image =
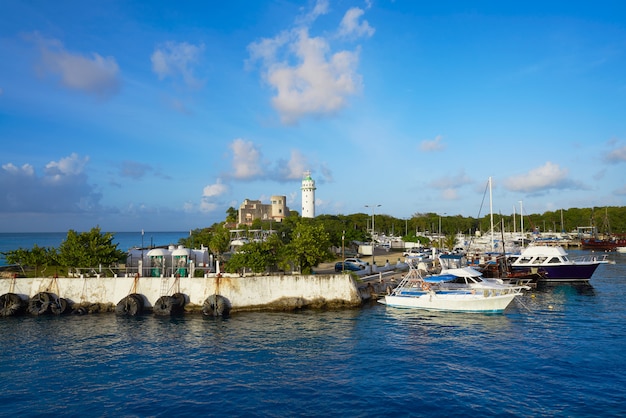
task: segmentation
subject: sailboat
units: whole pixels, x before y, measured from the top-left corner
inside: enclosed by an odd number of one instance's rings
[[[586,239],[582,239],[581,242],[582,249],[600,251],[616,251],[620,247],[626,247],[626,238],[620,238],[616,237],[611,234],[608,216],[608,208],[605,208],[605,213],[604,226],[607,231],[608,235],[606,238],[599,238],[597,234],[597,229],[594,237]]]

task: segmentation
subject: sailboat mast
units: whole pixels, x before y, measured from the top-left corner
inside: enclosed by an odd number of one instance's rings
[[[521,231],[520,231],[522,235],[522,245],[524,245],[524,207],[522,206],[522,202],[520,199],[519,204],[519,216],[521,220]]]
[[[513,205],[513,235],[515,238],[516,234],[516,207],[517,206]]]
[[[492,193],[492,179],[493,178],[489,177],[489,189],[490,207],[490,211],[491,241],[491,249],[493,252],[494,248],[494,229],[493,214]]]

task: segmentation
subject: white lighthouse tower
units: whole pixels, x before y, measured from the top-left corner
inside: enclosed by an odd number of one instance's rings
[[[306,171],[303,177],[301,191],[302,189],[302,209],[301,216],[304,218],[315,218],[315,182],[310,175],[310,171]]]

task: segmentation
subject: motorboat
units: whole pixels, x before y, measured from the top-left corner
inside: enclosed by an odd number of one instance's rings
[[[522,273],[535,273],[539,275],[538,282],[588,282],[599,265],[610,263],[606,255],[591,254],[570,259],[564,248],[560,246],[553,246],[531,245],[522,250],[520,254],[509,255],[509,264],[513,272]]]
[[[531,287],[506,284],[497,279],[485,279],[480,272],[471,267],[449,268],[444,268],[441,273],[423,276],[420,271],[413,264],[409,264],[409,271],[402,279],[398,285],[390,294],[379,300],[379,302],[388,306],[403,308],[414,308],[435,311],[501,313],[508,307],[515,297]]]
[[[541,276],[535,271],[513,271],[509,263],[509,255],[505,254],[493,254],[485,253],[483,254],[477,254],[471,262],[478,270],[482,272],[483,276],[487,278],[498,278],[508,283],[519,284],[535,284]]]

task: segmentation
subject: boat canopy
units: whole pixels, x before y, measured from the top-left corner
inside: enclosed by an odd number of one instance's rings
[[[482,277],[482,273],[478,271],[471,267],[464,267],[462,268],[448,269],[443,272],[442,273],[424,277],[423,280],[432,283],[436,283],[444,281],[452,281],[460,277],[463,278],[472,277],[474,278],[478,277]]]
[[[423,281],[431,283],[436,283],[455,280],[458,277],[452,274],[440,274],[438,275],[427,276],[423,278]]]

